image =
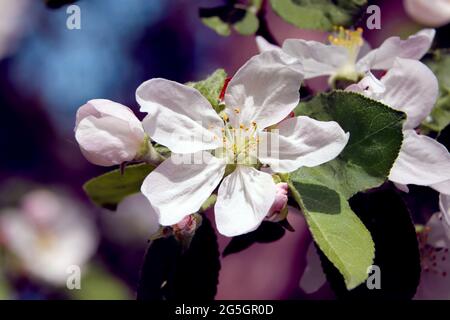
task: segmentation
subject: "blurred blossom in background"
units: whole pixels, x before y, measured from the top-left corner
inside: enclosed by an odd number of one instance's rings
[[[124,200],[115,211],[100,210],[94,207],[83,193],[82,184],[90,178],[109,170],[89,164],[81,154],[73,134],[76,110],[90,99],[103,98],[116,101],[132,108],[140,119],[134,92],[140,83],[154,77],[162,77],[183,83],[202,79],[219,67],[224,67],[230,76],[257,51],[254,37],[239,36],[221,37],[203,25],[198,17],[198,8],[214,6],[222,1],[152,0],[81,0],[76,3],[81,8],[81,30],[69,30],[66,26],[66,5],[59,9],[48,9],[43,0],[0,0],[0,106],[2,123],[0,129],[0,298],[13,299],[133,299],[148,238],[156,229],[155,222],[144,208],[143,197],[137,195]],[[303,219],[294,214],[291,222],[296,231],[271,244],[257,243],[245,251],[223,257],[217,298],[277,299],[286,298],[309,298],[308,294],[300,289],[299,284],[304,269],[307,249],[311,240]],[[424,6],[432,1],[392,0],[377,2],[382,8],[382,29],[365,32],[364,36],[374,48],[390,35],[410,35],[425,25],[436,26],[449,22],[448,0],[435,1],[437,12],[425,11]],[[327,33],[300,30],[284,22],[269,9],[267,22],[276,39],[281,42],[287,38],[301,38],[309,40],[326,41]],[[81,290],[66,289],[67,269],[69,265],[79,265],[82,275]],[[224,249],[230,239],[219,236],[220,250]],[[321,291],[321,297],[333,297],[326,288]],[[433,213],[436,208],[424,208]],[[302,257],[294,252],[305,252]]]

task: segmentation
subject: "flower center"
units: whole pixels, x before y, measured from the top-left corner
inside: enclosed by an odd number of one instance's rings
[[[259,141],[256,122],[253,122],[248,126],[240,124],[238,128],[233,127],[226,121],[225,125],[222,129],[222,139],[223,147],[219,148],[215,150],[215,155],[219,157],[225,158],[228,164],[241,164],[251,166],[257,165],[258,161],[257,156]],[[235,107],[235,112],[238,113],[239,109]]]
[[[423,272],[432,274],[446,278],[448,274],[449,270],[444,266],[447,259],[449,259],[449,249],[444,247],[434,247],[428,243],[428,237],[431,230],[430,226],[425,226],[419,231],[417,233],[421,258],[421,265]]]
[[[348,51],[348,59],[347,63],[342,66],[341,70],[337,71],[339,75],[346,76],[351,79],[357,77],[356,68],[355,68],[359,52],[364,42],[362,36],[363,31],[362,28],[357,28],[356,30],[352,30],[346,29],[341,26],[334,28],[334,32],[330,35],[328,39],[330,44],[338,46],[343,47]]]

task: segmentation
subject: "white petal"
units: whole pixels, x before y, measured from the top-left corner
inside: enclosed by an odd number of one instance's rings
[[[260,36],[256,36],[256,43],[259,51],[262,52],[274,50],[280,50],[281,52],[281,47],[278,46],[270,43],[264,37]]]
[[[439,202],[440,210],[442,214],[444,221],[446,224],[447,229],[450,230],[450,195],[440,194],[439,198]]]
[[[403,184],[397,183],[394,182],[395,187],[400,190],[406,193],[409,193],[409,189],[408,186]]]
[[[450,1],[448,0],[403,0],[404,7],[409,16],[413,18],[416,21],[426,26],[434,27],[438,27],[446,24],[450,22]]]
[[[326,278],[324,273],[322,269],[320,258],[316,250],[315,246],[312,241],[308,248],[306,259],[307,263],[299,284],[301,289],[307,294],[311,294],[319,290],[326,282]]]
[[[450,180],[447,180],[442,182],[430,185],[430,187],[434,189],[442,194],[446,195],[450,195]]]
[[[236,170],[225,178],[219,188],[217,201],[215,205],[215,216],[217,228],[220,233],[229,237],[235,236],[250,232],[257,229],[269,211],[275,199],[276,187],[271,175],[246,166],[238,166]]]
[[[173,154],[170,158],[166,160],[147,176],[142,185],[141,191],[149,200],[151,204],[159,216],[161,225],[172,225],[177,223],[183,219],[187,215],[197,212],[206,199],[208,198],[215,189],[224,175],[225,167],[225,163],[207,152],[198,152],[194,154],[182,155]],[[186,160],[183,164],[181,156]]]
[[[131,132],[129,123],[120,119],[108,116],[98,118],[93,116],[87,116],[80,121],[76,128],[75,137],[79,145],[82,152],[86,159],[95,164],[102,166],[108,166],[120,164],[126,161],[130,161],[134,159],[144,139],[144,132],[141,126],[141,131]]]
[[[398,37],[390,37],[383,42],[380,47],[371,51],[357,62],[357,69],[363,72],[372,69],[387,70],[391,68],[396,57],[402,58],[418,60],[422,58],[430,48],[436,31],[432,29],[424,29],[405,40],[402,40]]]
[[[269,43],[264,37],[260,36],[256,36],[256,42],[258,49],[260,53],[267,51],[271,51],[273,50],[277,52],[280,56],[281,60],[288,66],[295,71],[303,74],[303,66],[302,66],[300,61],[299,61],[295,58],[285,53],[279,46]]]
[[[389,179],[394,182],[407,185],[411,184],[427,186],[443,182],[450,179],[450,155],[446,148],[435,140],[423,135],[419,135],[413,130],[406,130],[404,133],[404,140],[398,157],[390,173]]]
[[[104,99],[94,99],[89,101],[84,105],[78,109],[76,116],[76,125],[78,125],[81,120],[87,117],[92,116],[98,118],[108,116],[118,119],[122,120],[130,125],[130,129],[133,130],[138,129],[136,130],[142,131],[142,126],[139,120],[135,115],[131,109],[119,103],[110,100]]]
[[[381,80],[386,89],[381,95],[381,101],[386,104],[397,110],[403,111],[407,114],[407,118],[404,129],[412,129],[416,127],[429,115],[435,104],[439,91],[438,82],[436,77],[428,67],[419,61],[407,59],[396,59],[393,66]]]
[[[305,79],[313,78],[315,77],[334,74],[337,70],[347,63],[349,57],[347,49],[338,46],[325,44],[315,41],[308,41],[297,39],[288,39],[284,41],[282,48],[285,53],[297,59],[302,65]]]
[[[279,54],[275,51],[268,51],[253,57],[242,67],[238,71],[229,83],[225,95],[226,111],[229,116],[231,124],[235,127],[239,127],[240,123],[250,127],[252,121],[255,121],[260,129],[262,129],[279,122],[285,118],[297,105],[299,101],[299,91],[302,79],[302,75],[286,66]]]
[[[311,167],[320,165],[333,159],[340,154],[348,142],[349,134],[344,132],[337,122],[331,121],[327,122],[315,120],[305,116],[301,116],[285,120],[277,126],[278,134],[274,131],[260,133],[260,147],[263,151],[260,153],[259,158],[262,163],[267,164],[276,172],[291,172],[303,166]],[[268,146],[269,152],[264,152],[264,146]]]
[[[221,145],[218,135],[223,126],[223,122],[206,99],[195,89],[172,81],[157,78],[149,80],[140,85],[136,91],[136,98],[141,107],[141,112],[147,112],[148,116],[144,119],[143,124],[146,131],[151,138],[157,142],[168,147],[172,152],[179,153],[193,153],[202,150],[206,150],[213,149]]]
[[[386,91],[386,88],[384,84],[374,76],[372,72],[368,71],[363,79],[359,82],[351,85],[344,90],[349,91],[356,92],[375,99],[380,95]]]

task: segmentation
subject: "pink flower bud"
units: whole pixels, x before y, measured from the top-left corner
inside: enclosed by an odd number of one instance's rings
[[[278,214],[286,207],[288,199],[288,184],[284,182],[276,184],[276,194],[275,199],[267,216],[267,219],[273,221],[277,221]]]
[[[175,236],[179,237],[183,237],[192,236],[196,230],[200,221],[198,221],[198,215],[191,214],[182,219],[180,222],[172,226]]]
[[[103,99],[94,99],[79,108],[76,116],[75,137],[85,158],[96,165],[107,166],[117,165],[135,159],[144,146],[145,140],[145,133],[141,123],[134,114],[128,107],[112,101]]]

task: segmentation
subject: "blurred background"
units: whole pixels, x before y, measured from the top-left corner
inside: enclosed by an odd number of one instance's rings
[[[82,0],[75,2],[81,8],[81,30],[66,28],[66,6],[50,9],[43,0],[0,0],[0,214],[3,224],[0,231],[0,299],[134,299],[140,268],[147,244],[139,222],[111,218],[111,212],[94,207],[80,188],[87,180],[111,169],[94,166],[84,159],[75,140],[73,131],[77,109],[88,100],[98,98],[114,100],[132,108],[140,118],[134,91],[140,83],[154,77],[161,77],[180,82],[201,80],[218,68],[224,68],[230,76],[257,51],[254,37],[234,34],[224,38],[203,25],[198,17],[198,9],[223,3],[210,0]],[[297,231],[269,244],[256,244],[247,250],[223,259],[217,298],[277,299],[306,297],[297,286],[304,267],[309,237],[302,219],[296,216],[291,222]],[[423,27],[407,16],[401,0],[377,1],[382,9],[382,29],[365,32],[365,38],[376,47],[388,36],[411,34]],[[269,8],[267,15],[269,28],[280,43],[287,38],[299,38],[326,41],[325,33],[297,29],[280,19]],[[83,290],[69,290],[66,286],[67,276],[76,271],[57,268],[68,261],[77,261],[81,268]],[[230,239],[219,237],[221,250]],[[321,297],[332,297],[331,293],[323,292]],[[271,279],[275,276],[280,280],[275,283]],[[429,194],[437,202],[436,194]],[[424,209],[434,211],[434,207]]]

